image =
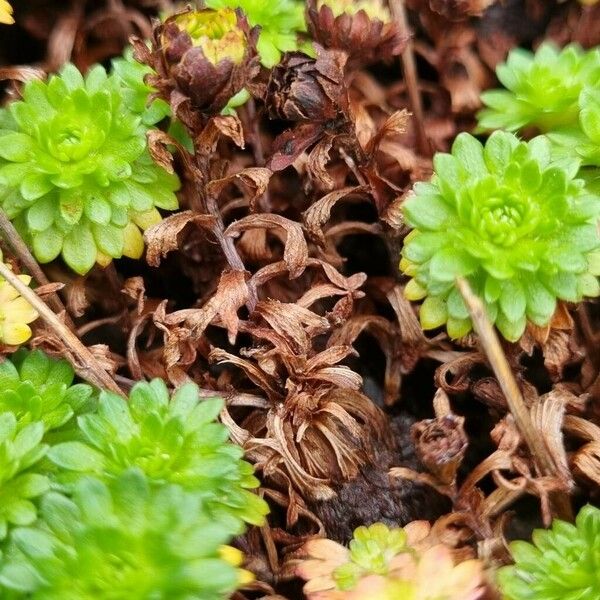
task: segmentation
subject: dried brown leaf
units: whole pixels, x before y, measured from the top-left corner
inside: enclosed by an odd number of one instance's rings
[[[268,214],[254,214],[243,218],[231,224],[225,231],[225,235],[236,238],[243,232],[247,230],[259,228],[267,229],[280,228],[284,230],[287,235],[284,249],[283,258],[289,272],[290,279],[294,279],[298,277],[303,273],[307,263],[308,257],[308,249],[301,226],[297,223],[291,220],[276,214]]]
[[[216,221],[214,217],[210,215],[197,214],[192,211],[183,211],[170,216],[144,232],[144,239],[147,246],[146,259],[149,265],[156,267],[160,264],[161,257],[165,257],[169,252],[178,248],[178,235],[188,224],[193,223],[212,231],[215,227]]]

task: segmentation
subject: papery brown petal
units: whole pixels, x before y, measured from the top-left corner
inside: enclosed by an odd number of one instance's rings
[[[259,302],[255,310],[266,320],[273,329],[293,344],[297,351],[307,353],[309,349],[309,343],[312,336],[326,332],[330,327],[327,319],[316,314],[311,311],[296,304],[285,304],[273,299]]]
[[[213,122],[216,127],[221,133],[224,136],[232,140],[239,148],[243,149],[245,146],[244,133],[242,124],[237,114],[231,115],[217,115],[213,117]]]
[[[227,329],[229,344],[235,344],[239,323],[238,310],[249,300],[249,292],[246,280],[246,274],[242,271],[225,270],[221,276],[215,293],[201,309],[192,309],[191,313],[185,320],[186,324],[192,329],[195,336],[199,338],[210,323],[214,321],[215,317],[219,316],[219,323]]]

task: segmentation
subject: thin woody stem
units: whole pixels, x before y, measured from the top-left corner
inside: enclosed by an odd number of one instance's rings
[[[472,291],[466,279],[458,278],[456,283],[468,309],[475,329],[479,336],[480,343],[495,374],[506,400],[518,430],[522,436],[542,474],[549,476],[558,476],[556,465],[540,434],[534,425],[516,380],[500,344],[498,337],[485,311],[483,303]],[[552,496],[553,505],[558,517],[568,520],[573,520],[573,513],[568,494],[564,492],[554,492]]]
[[[59,338],[78,360],[73,362],[73,367],[79,376],[96,386],[116,393],[122,396],[124,395],[113,379],[103,368],[91,352],[57,316],[41,298],[29,287],[22,282],[10,269],[7,265],[0,261],[0,275],[21,294],[38,313],[43,320],[51,327]]]
[[[424,127],[424,116],[421,98],[419,90],[418,79],[412,41],[406,15],[404,0],[390,0],[390,5],[394,19],[400,32],[407,38],[407,42],[405,50],[401,53],[401,60],[412,112],[415,117],[417,141],[419,152],[424,156],[430,156],[431,152],[431,148]]]

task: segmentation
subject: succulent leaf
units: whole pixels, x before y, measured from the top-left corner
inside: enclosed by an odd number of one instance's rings
[[[243,452],[241,448],[228,442],[228,432],[225,426],[214,421],[222,408],[222,400],[216,398],[201,400],[195,384],[187,384],[178,389],[170,400],[166,386],[162,380],[156,379],[149,383],[139,383],[132,389],[128,403],[117,395],[106,392],[101,393],[97,413],[84,415],[77,419],[84,441],[74,440],[55,445],[49,453],[49,458],[61,469],[72,471],[76,479],[82,472],[110,479],[116,477],[130,467],[140,468],[154,485],[173,483],[198,493],[214,518],[235,523],[241,531],[244,522],[261,524],[268,509],[266,503],[249,489],[259,486],[251,465],[242,460]]]
[[[110,259],[128,255],[139,259],[144,245],[132,244],[132,238],[141,237],[135,218],[151,212],[159,216],[156,209],[175,210],[178,205],[175,193],[179,186],[178,179],[152,162],[146,146],[145,129],[139,115],[132,112],[121,97],[122,89],[116,76],[109,77],[100,65],[93,67],[85,77],[72,65],[66,65],[58,75],[51,76],[47,82],[31,81],[24,86],[23,99],[0,111],[0,204],[30,246],[40,262],[49,262],[60,254],[74,271],[84,275],[97,262],[106,264]]]
[[[484,300],[488,315],[506,339],[514,342],[523,334],[527,320],[539,326],[547,325],[553,316],[557,301],[580,302],[584,297],[598,295],[598,285],[588,265],[600,248],[597,221],[600,214],[600,196],[587,190],[582,179],[576,179],[579,163],[573,160],[550,162],[551,147],[547,138],[541,136],[526,143],[510,133],[498,131],[492,134],[484,146],[470,134],[460,134],[453,145],[451,154],[438,154],[434,159],[435,174],[430,183],[418,183],[404,206],[405,219],[414,229],[405,239],[401,269],[415,279],[408,287],[409,296],[415,298],[427,296],[421,308],[421,323],[424,329],[437,328],[445,323],[450,337],[462,337],[472,329],[468,313],[454,283],[457,276],[466,278],[476,294]]]
[[[498,572],[498,580],[504,597],[508,600],[570,600],[600,597],[600,578],[597,567],[600,556],[600,509],[587,504],[577,515],[575,526],[557,519],[549,530],[536,530],[533,535],[533,543],[518,541],[512,543],[510,547],[515,564],[501,568]]]
[[[55,492],[47,493],[42,502],[41,521],[34,525],[15,529],[12,538],[17,550],[0,570],[0,582],[7,587],[24,593],[37,600],[84,600],[96,598],[127,598],[134,600],[153,598],[216,600],[228,598],[240,583],[248,579],[247,572],[237,568],[239,557],[223,548],[234,532],[221,522],[215,522],[206,510],[200,496],[185,491],[179,486],[167,485],[155,489],[140,470],[129,470],[108,484],[93,478],[84,478],[77,483],[72,499]]]

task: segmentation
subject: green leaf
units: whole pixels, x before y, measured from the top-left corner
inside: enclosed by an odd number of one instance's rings
[[[518,319],[512,320],[506,317],[502,312],[498,314],[495,324],[504,337],[507,341],[515,342],[519,340],[523,334],[526,326],[526,318],[524,314],[519,317]]]
[[[43,196],[52,190],[52,184],[45,174],[30,173],[22,178],[20,186],[20,192],[25,200],[35,200]]]
[[[94,239],[97,246],[100,251],[109,256],[115,258],[119,258],[123,255],[124,239],[124,234],[122,229],[111,225],[99,225],[93,224],[91,228],[93,233]]]
[[[75,441],[59,444],[51,448],[47,455],[50,460],[61,468],[80,472],[101,473],[105,467],[105,460],[103,455],[99,452],[80,442]]]
[[[56,198],[52,195],[49,194],[35,202],[27,212],[27,223],[30,229],[35,232],[43,232],[53,225],[56,208]]]
[[[525,314],[527,301],[525,291],[520,282],[516,280],[510,280],[503,283],[502,292],[499,298],[499,303],[501,311],[509,322],[520,323]]]
[[[74,227],[69,234],[65,236],[62,250],[62,254],[65,261],[74,271],[82,275],[88,272],[92,267],[96,260],[97,251],[94,239],[88,227],[81,225]]]
[[[47,263],[55,259],[61,252],[63,244],[63,237],[56,227],[51,227],[39,233],[38,233],[33,236],[33,250],[36,257],[41,263]]]
[[[485,176],[488,172],[484,159],[483,152],[483,145],[475,138],[467,133],[461,133],[456,138],[452,146],[452,155],[458,159],[462,166],[470,175],[481,176]]]
[[[446,323],[448,316],[446,302],[441,298],[433,296],[429,296],[424,301],[420,309],[419,315],[422,328],[426,330],[438,328]]]
[[[13,162],[25,162],[30,156],[34,149],[34,142],[30,136],[22,133],[15,132],[0,135],[0,157]]]
[[[432,278],[442,281],[454,281],[457,277],[469,275],[475,271],[477,267],[477,263],[475,259],[461,251],[450,248],[442,248],[432,257],[430,265],[430,273]]]

